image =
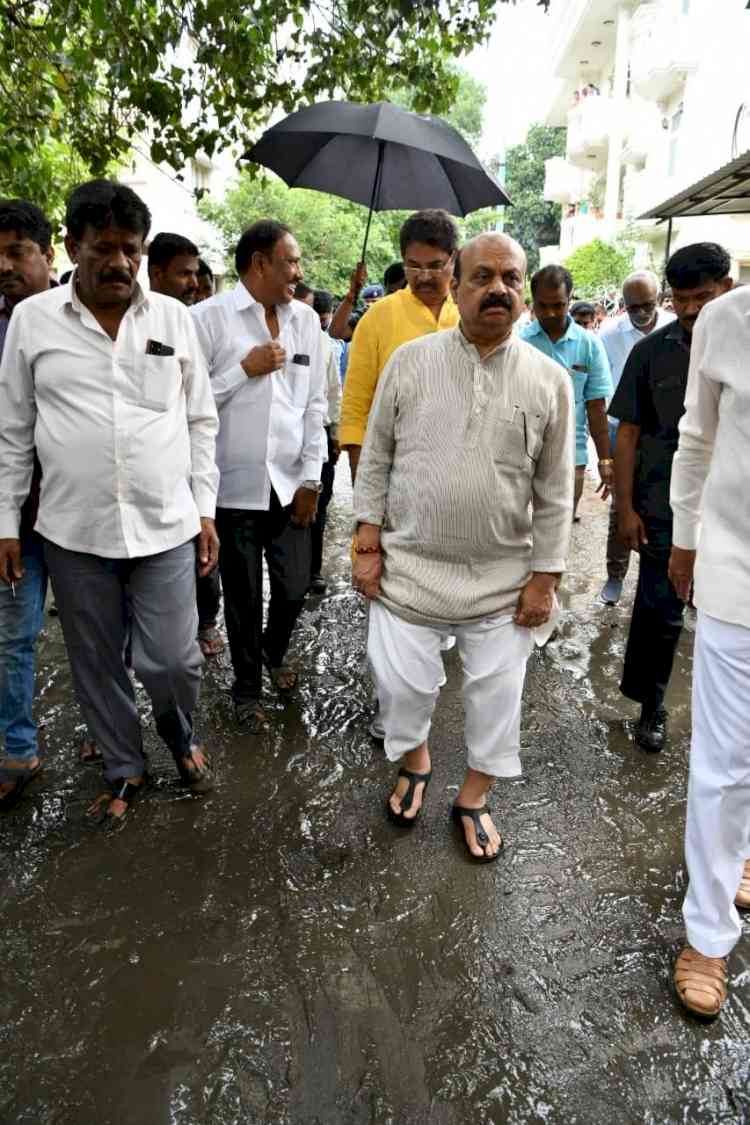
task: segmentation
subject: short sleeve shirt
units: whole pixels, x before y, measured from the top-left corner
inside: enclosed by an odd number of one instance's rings
[[[661,329],[657,329],[636,345],[630,353],[609,411],[617,420],[640,427],[633,491],[633,507],[642,517],[671,521],[672,515],[669,500],[672,463],[678,444],[680,419],[683,413],[689,366],[691,336],[675,321]]]
[[[597,336],[578,325],[569,317],[565,334],[558,340],[553,342],[538,321],[534,321],[519,332],[520,337],[565,368],[572,379],[575,401],[576,425],[576,465],[585,465],[588,460],[587,446],[588,430],[586,403],[593,400],[609,398],[612,394],[612,382],[608,359],[602,343]]]

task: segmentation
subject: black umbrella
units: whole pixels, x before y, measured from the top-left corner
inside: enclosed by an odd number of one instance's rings
[[[412,113],[388,102],[365,104],[331,100],[299,110],[268,129],[244,158],[274,170],[289,187],[303,187],[329,193],[370,206],[362,256],[364,262],[373,210],[440,208],[461,217],[479,208],[511,203],[509,197],[485,169],[458,131],[439,118]]]

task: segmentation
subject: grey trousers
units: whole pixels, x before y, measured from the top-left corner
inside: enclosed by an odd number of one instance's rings
[[[75,688],[90,734],[102,751],[105,777],[110,783],[119,778],[141,776],[145,770],[140,722],[133,685],[124,663],[124,647],[129,624],[134,671],[150,696],[157,730],[176,758],[189,754],[192,738],[192,715],[198,699],[203,660],[197,640],[195,546],[192,541],[158,554],[135,559],[109,559],[68,550],[45,541],[45,556],[55,594]],[[124,620],[124,588],[127,583],[131,622]]]

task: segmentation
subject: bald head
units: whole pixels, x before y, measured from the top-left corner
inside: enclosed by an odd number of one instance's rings
[[[454,269],[454,276],[456,281],[460,280],[461,269],[470,268],[465,264],[473,261],[474,256],[484,253],[492,253],[493,249],[517,256],[519,263],[522,267],[524,279],[527,271],[527,261],[525,252],[520,244],[510,236],[499,232],[488,232],[476,236],[464,244],[458,253]]]
[[[498,233],[486,233],[478,236],[466,243],[461,250],[454,268],[453,292],[461,317],[461,326],[467,338],[476,344],[482,355],[510,336],[514,322],[523,310],[523,289],[526,272],[526,257],[521,245],[508,236]]]
[[[659,282],[655,274],[648,270],[642,270],[630,274],[623,283],[623,297],[627,313],[633,326],[640,331],[646,333],[650,332],[656,325],[658,313],[658,304]]]

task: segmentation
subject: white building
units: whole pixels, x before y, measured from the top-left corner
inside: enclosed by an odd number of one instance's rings
[[[685,189],[750,148],[750,15],[746,0],[571,0],[551,5],[552,69],[557,83],[546,114],[547,125],[568,127],[566,156],[546,162],[545,198],[563,204],[560,246],[543,248],[542,262],[558,261],[594,237],[609,239],[627,229],[637,240],[637,264],[662,268],[666,243],[666,224],[635,221],[639,215]],[[720,216],[674,219],[671,248],[706,239],[722,243],[732,255],[735,277],[750,281],[750,217]]]
[[[148,158],[148,148],[145,142],[135,141],[129,165],[118,174],[118,180],[130,187],[145,201],[152,214],[151,238],[162,232],[178,233],[194,242],[214,273],[218,289],[225,273],[224,249],[220,232],[200,216],[195,190],[201,188],[220,201],[236,172],[231,155],[224,153],[212,160],[203,156],[191,160],[181,171],[181,177],[168,166],[155,164]]]

